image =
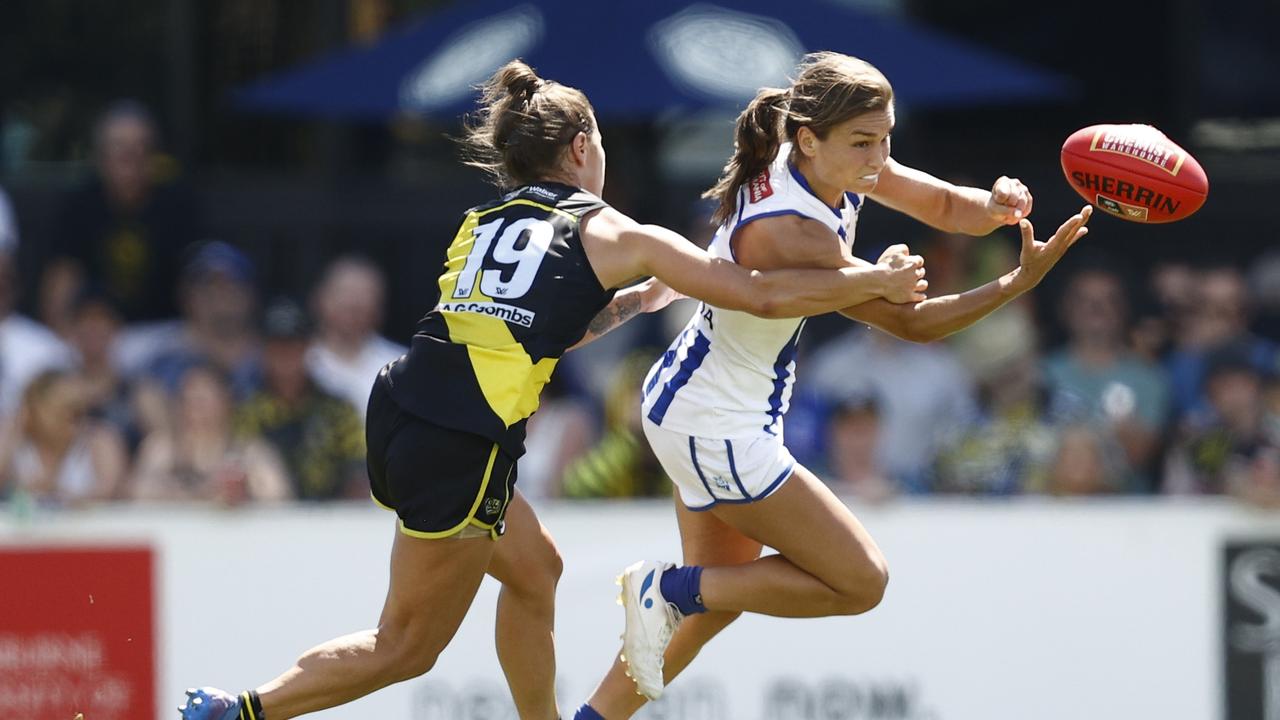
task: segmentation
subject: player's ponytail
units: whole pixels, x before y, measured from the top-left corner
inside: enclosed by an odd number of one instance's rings
[[[574,88],[540,78],[531,67],[519,60],[513,60],[497,70],[481,89],[480,109],[468,118],[462,140],[464,162],[487,172],[498,187],[509,187],[528,184],[558,171],[564,150],[579,132],[590,134],[595,130],[591,105],[583,93]]]
[[[735,142],[735,153],[726,166],[720,179],[703,197],[717,199],[719,203],[712,220],[717,225],[726,221],[735,211],[738,192],[741,186],[768,168],[783,140],[794,141],[799,128],[807,127],[823,140],[833,127],[861,114],[887,108],[893,103],[893,92],[888,80],[873,66],[861,59],[833,52],[821,52],[806,56],[791,87],[786,90],[762,89],[738,118]]]
[[[783,121],[790,98],[789,89],[763,88],[737,118],[735,134],[735,152],[726,165],[716,185],[703,193],[703,197],[718,200],[719,204],[712,217],[713,224],[719,225],[732,215],[736,206],[736,196],[740,187],[767,168],[773,160],[780,146]]]

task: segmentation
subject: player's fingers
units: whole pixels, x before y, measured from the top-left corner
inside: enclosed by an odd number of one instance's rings
[[[1013,215],[1019,219],[1027,215],[1030,207],[1030,202],[1031,198],[1029,189],[1019,180],[1011,177],[1008,181],[1008,198],[1005,203],[1013,208]]]
[[[906,257],[906,261],[909,266],[913,266],[918,267],[923,266],[924,261],[922,256],[918,255],[910,255]]]
[[[1023,202],[1020,204],[1020,208],[1024,217],[1028,216],[1031,214],[1033,206],[1033,197],[1029,189],[1024,187],[1024,195]]]
[[[1013,192],[1013,187],[1011,179],[1006,176],[1000,176],[993,185],[991,193],[991,197],[994,202],[1000,205],[1009,205]]]
[[[1029,193],[1024,185],[1018,180],[1002,175],[993,186],[991,196],[992,203],[997,206],[998,211],[1004,218],[1008,224],[1013,224],[1026,215]]]
[[[1084,219],[1082,215],[1078,214],[1072,216],[1061,225],[1055,233],[1054,238],[1067,238],[1071,236],[1077,228],[1083,225]]]
[[[1034,230],[1031,222],[1025,218],[1019,221],[1019,226],[1021,235],[1022,247],[1022,252],[1025,253],[1032,251],[1034,248]]]
[[[993,208],[993,215],[1005,225],[1015,225],[1025,214],[1015,205],[995,205]]]
[[[906,244],[898,243],[899,244],[894,244],[886,248],[881,255],[886,257],[889,256],[909,253],[909,249]]]
[[[922,279],[917,282],[915,288],[915,292],[922,293],[926,292],[929,286],[928,281]]]
[[[1073,245],[1079,240],[1083,237],[1089,233],[1088,228],[1084,227],[1080,227],[1076,232],[1068,245]]]

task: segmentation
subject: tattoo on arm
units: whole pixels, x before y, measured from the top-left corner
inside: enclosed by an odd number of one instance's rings
[[[630,293],[617,298],[597,314],[590,323],[586,337],[588,339],[593,339],[606,333],[640,313],[641,299],[638,293]]]

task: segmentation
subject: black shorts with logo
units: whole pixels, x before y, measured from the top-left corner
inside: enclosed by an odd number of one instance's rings
[[[495,538],[503,532],[505,512],[513,495],[516,478],[516,462],[489,439],[475,434],[439,426],[406,412],[393,400],[381,375],[374,383],[369,402],[366,424],[369,475],[374,501],[398,514],[402,531],[411,536],[425,538],[442,538],[488,534]]]

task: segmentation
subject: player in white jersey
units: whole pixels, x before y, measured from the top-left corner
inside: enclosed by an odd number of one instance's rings
[[[859,614],[877,606],[888,582],[885,557],[851,511],[813,474],[795,462],[783,444],[783,423],[793,379],[795,348],[805,319],[764,319],[703,304],[644,382],[643,422],[647,438],[677,488],[677,513],[686,566],[648,561],[630,566],[621,577],[626,623],[622,653],[587,704],[579,709],[576,720],[627,719],[691,661],[701,647],[743,611],[793,618]],[[1002,176],[990,191],[959,187],[890,160],[889,137],[894,124],[893,91],[881,72],[861,60],[832,52],[808,56],[791,88],[762,90],[737,120],[736,150],[720,182],[707,195],[720,201],[711,253],[754,269],[854,267],[864,263],[850,253],[857,217],[867,197],[945,231],[984,235],[1005,224],[1019,224],[1022,237],[1020,266],[994,281],[964,293],[900,305],[875,300],[842,310],[842,314],[908,340],[927,342],[966,327],[1035,285],[1086,230],[1088,207],[1065,222],[1048,242],[1036,242],[1029,220],[1032,196],[1021,182]],[[909,252],[900,245],[888,248],[880,260]],[[779,553],[760,558],[764,544]]]

